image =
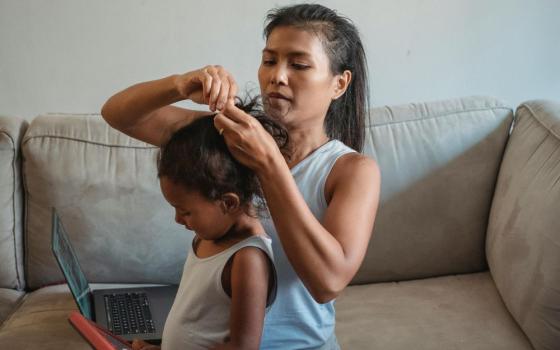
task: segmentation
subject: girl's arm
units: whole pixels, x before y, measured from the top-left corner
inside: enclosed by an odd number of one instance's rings
[[[328,206],[321,223],[316,219],[301,194],[281,153],[273,139],[255,119],[233,106],[228,105],[225,111],[215,117],[214,123],[218,129],[224,128],[223,134],[230,150],[238,160],[256,172],[264,192],[265,198],[283,248],[292,266],[315,300],[322,303],[332,300],[347,286],[361,265],[368,246],[379,201],[380,187],[380,174],[376,161],[359,154],[349,154],[342,157],[337,161],[327,180],[325,191]]]
[[[231,295],[230,330],[230,342],[218,346],[213,350],[246,350],[259,349],[262,334],[269,287],[270,266],[267,254],[255,247],[247,247],[240,250],[234,255],[231,268]]]
[[[180,75],[173,75],[162,79],[145,82],[134,85],[112,96],[103,106],[101,112],[104,119],[113,127],[134,138],[159,146],[166,143],[174,131],[187,124],[198,117],[209,114],[207,112],[190,110],[170,105],[181,100],[191,100],[196,103],[209,105],[211,111],[221,109],[228,99],[233,98],[237,91],[237,86],[232,76],[220,66],[207,66],[207,67]]]

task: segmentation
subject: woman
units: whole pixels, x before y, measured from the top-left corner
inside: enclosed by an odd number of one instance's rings
[[[367,69],[364,51],[357,30],[349,20],[322,6],[305,4],[280,8],[270,12],[265,30],[266,43],[258,73],[260,87],[266,113],[282,122],[288,129],[292,155],[286,160],[273,139],[254,118],[234,106],[233,101],[237,88],[233,78],[222,66],[208,66],[202,69],[135,85],[111,97],[103,107],[102,114],[109,124],[127,134],[155,145],[164,145],[174,131],[207,112],[192,111],[169,105],[186,99],[209,106],[210,110],[219,112],[213,121],[234,157],[256,173],[266,199],[271,219],[262,221],[266,231],[272,237],[278,278],[278,296],[266,319],[261,349],[338,349],[334,331],[334,300],[352,279],[364,258],[372,230],[379,199],[380,175],[375,161],[354,151],[361,151],[363,146],[367,103]]]

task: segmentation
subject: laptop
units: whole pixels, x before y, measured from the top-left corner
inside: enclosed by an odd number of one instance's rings
[[[169,286],[141,287],[91,290],[59,217],[53,207],[52,216],[52,250],[69,287],[80,312],[84,317],[95,322],[103,327],[127,340],[139,339],[156,342],[161,341],[164,324],[173,303],[177,290],[177,285]]]

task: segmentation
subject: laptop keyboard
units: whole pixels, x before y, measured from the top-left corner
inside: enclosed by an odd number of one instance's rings
[[[139,292],[130,292],[132,293],[112,294],[104,295],[105,304],[107,316],[108,327],[111,332],[118,335],[132,334],[155,333],[154,323],[152,318],[146,293]]]

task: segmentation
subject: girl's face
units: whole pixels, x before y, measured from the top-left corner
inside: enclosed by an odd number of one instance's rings
[[[262,60],[258,72],[258,76],[266,114],[283,121],[287,127],[299,127],[309,124],[319,123],[322,125],[330,104],[332,100],[340,95],[340,76],[331,74],[329,59],[318,36],[310,32],[290,26],[282,26],[274,29],[270,34],[262,54]]]
[[[165,177],[160,178],[160,187],[165,198],[175,209],[175,221],[179,224],[190,230],[195,232],[197,236],[204,240],[215,240],[223,237],[234,223],[234,219],[225,208],[224,204],[221,200],[215,201],[208,200],[197,191],[189,191],[184,186],[177,184]]]

